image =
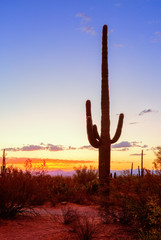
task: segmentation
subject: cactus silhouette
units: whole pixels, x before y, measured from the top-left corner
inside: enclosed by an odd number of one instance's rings
[[[132,161],[131,168],[131,177],[133,174],[133,163]]]
[[[96,125],[93,125],[91,111],[91,104],[90,100],[86,100],[86,108],[87,128],[88,140],[93,147],[99,149],[99,176],[100,184],[109,187],[110,165],[110,158],[111,144],[116,143],[119,138],[121,134],[123,122],[124,115],[122,113],[120,114],[117,129],[113,139],[110,138],[110,101],[109,96],[108,75],[108,55],[107,40],[107,36],[108,30],[107,25],[103,25],[102,47],[102,66],[101,99],[101,132],[100,136],[99,136]]]
[[[142,149],[141,156],[141,175],[143,178],[144,174],[143,161],[143,151]]]
[[[6,160],[5,155],[6,157],[5,153],[5,149],[4,148],[3,153],[2,163],[1,170],[1,175],[4,174],[5,174],[6,170]]]

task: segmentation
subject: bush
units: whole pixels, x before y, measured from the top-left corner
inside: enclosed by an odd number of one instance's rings
[[[9,218],[14,218],[17,214],[22,213],[27,210],[25,209],[30,206],[30,204],[33,194],[32,176],[28,173],[25,174],[21,171],[16,170],[18,169],[8,168],[5,175],[3,175],[0,179],[0,218],[6,219]]]
[[[98,239],[96,238],[98,233],[99,233],[99,229],[97,225],[94,220],[94,219],[87,217],[80,217],[80,215],[78,219],[77,217],[77,222],[76,220],[73,226],[73,230],[76,234],[79,240],[87,240]]]
[[[145,235],[145,239],[148,239],[147,236],[150,238],[155,232],[160,231],[161,221],[161,198],[160,200],[161,192],[161,179],[159,175],[153,175],[147,170],[144,177],[130,176],[127,175],[121,176],[116,179],[112,179],[111,182],[110,199],[101,199],[103,216],[108,220],[111,219],[119,221],[125,224],[131,224],[139,234]]]

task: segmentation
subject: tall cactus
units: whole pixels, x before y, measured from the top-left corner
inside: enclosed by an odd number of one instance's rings
[[[113,139],[110,138],[110,101],[109,96],[108,75],[108,61],[107,40],[107,34],[108,32],[107,25],[103,26],[102,48],[102,80],[101,85],[102,83],[101,90],[101,132],[100,137],[97,130],[97,126],[92,123],[91,107],[91,103],[89,99],[86,102],[86,109],[87,125],[87,129],[88,139],[91,145],[94,147],[99,149],[99,176],[100,184],[108,186],[109,182],[110,170],[110,160],[111,144],[116,143],[119,138],[121,134],[123,122],[124,115],[122,113],[120,114],[117,129]]]

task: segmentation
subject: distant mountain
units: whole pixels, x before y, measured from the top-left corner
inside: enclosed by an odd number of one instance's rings
[[[52,171],[48,170],[45,174],[47,174],[53,176],[64,176],[62,177],[72,176],[75,172],[74,170],[70,170],[72,171],[57,169],[59,170],[50,170]],[[117,176],[118,176],[122,174],[124,174],[124,172],[129,172],[129,174],[131,173],[131,169],[126,169],[128,170],[111,170],[112,175],[113,177],[115,171]],[[138,173],[138,169],[134,169],[133,171],[133,175],[137,175]]]
[[[63,176],[64,177],[71,176],[75,173],[74,169],[73,171],[66,171],[68,170],[64,171],[60,169],[56,170],[50,170],[52,171],[48,170],[46,174],[48,174],[52,176]]]

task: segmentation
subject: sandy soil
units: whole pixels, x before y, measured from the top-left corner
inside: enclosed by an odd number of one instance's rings
[[[79,239],[76,233],[73,229],[72,224],[66,225],[63,222],[62,209],[68,209],[68,207],[77,211],[78,215],[85,219],[92,219],[92,224],[94,223],[97,228],[97,231],[95,235],[95,239],[98,239],[123,240],[133,239],[133,235],[131,231],[130,227],[125,227],[119,223],[103,224],[99,215],[99,211],[97,206],[82,206],[74,204],[68,204],[64,206],[60,205],[53,207],[46,206],[39,208],[35,208],[35,213],[38,213],[39,215],[20,216],[13,220],[0,220],[0,240],[75,240]]]

